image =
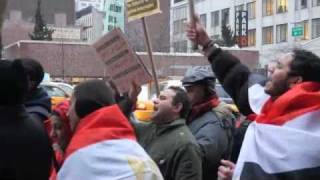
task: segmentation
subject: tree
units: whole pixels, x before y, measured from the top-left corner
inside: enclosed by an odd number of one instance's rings
[[[228,26],[226,21],[228,17],[226,14],[222,21],[221,32],[222,39],[220,41],[224,47],[225,46],[230,47],[235,45],[236,43],[235,37],[231,29],[230,25],[229,24]]]
[[[224,44],[224,46],[230,47],[235,45],[235,38],[233,32],[230,27],[230,26],[225,23],[223,23],[222,26],[221,31],[222,37]]]
[[[48,28],[42,17],[41,12],[41,0],[38,0],[37,5],[37,7],[35,17],[35,23],[34,30],[32,34],[29,34],[29,37],[33,40],[46,40],[51,41],[52,39],[52,32],[53,34],[54,30]]]

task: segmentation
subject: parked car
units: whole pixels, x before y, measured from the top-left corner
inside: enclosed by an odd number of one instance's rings
[[[69,86],[60,85],[63,83],[45,82],[47,83],[41,83],[40,86],[41,87],[46,91],[51,98],[52,107],[53,107],[64,100],[71,97],[71,96],[73,89],[71,85],[71,90]],[[63,84],[65,84],[64,82]]]

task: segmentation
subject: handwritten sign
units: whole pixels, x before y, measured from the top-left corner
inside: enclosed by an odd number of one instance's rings
[[[126,92],[130,89],[131,83],[129,82],[135,81],[138,85],[142,85],[147,83],[151,81],[152,77],[145,66],[142,62],[138,56],[132,49],[125,38],[124,34],[122,32],[118,27],[104,36],[95,43],[93,45],[97,52],[100,57],[106,66],[106,72],[112,79],[116,85],[120,93]]]
[[[127,4],[128,20],[129,22],[144,17],[159,13],[161,13],[160,7],[159,0],[127,0]]]

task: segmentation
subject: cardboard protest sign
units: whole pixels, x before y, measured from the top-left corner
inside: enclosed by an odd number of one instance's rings
[[[127,4],[128,20],[129,22],[137,19],[141,19],[143,17],[149,16],[154,14],[161,13],[160,7],[159,0],[127,0]]]
[[[151,81],[152,77],[145,66],[142,62],[138,56],[132,49],[126,40],[124,35],[118,27],[104,36],[95,43],[93,45],[99,55],[106,66],[106,72],[112,79],[116,85],[120,93],[127,92],[130,88],[132,81],[136,82],[139,86],[147,83]]]

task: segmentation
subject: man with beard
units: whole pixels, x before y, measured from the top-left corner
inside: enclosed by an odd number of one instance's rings
[[[155,107],[155,111],[152,117],[152,121],[150,124],[134,123],[139,142],[146,151],[157,164],[165,180],[202,180],[201,159],[199,148],[194,137],[188,128],[185,121],[186,116],[190,108],[190,104],[186,93],[181,87],[169,87],[169,88],[161,92],[158,98],[154,101]]]
[[[187,118],[187,125],[195,137],[201,149],[202,156],[203,176],[203,180],[212,180],[217,178],[215,173],[214,175],[211,171],[217,171],[220,164],[220,159],[224,158],[229,159],[231,154],[232,146],[234,117],[231,110],[229,108],[225,103],[220,101],[215,89],[216,79],[211,69],[199,66],[197,66],[189,69],[186,73],[184,77],[181,81],[187,92],[192,106],[192,109]]]
[[[240,63],[239,59],[218,47],[209,37],[199,22],[199,18],[195,18],[196,26],[188,26],[187,35],[190,40],[201,45],[205,54],[212,66],[213,71],[225,89],[231,96],[234,100],[243,114],[248,115],[254,112],[257,116],[254,122],[248,127],[239,157],[236,165],[228,161],[222,161],[223,166],[220,166],[218,174],[221,179],[231,179],[232,174],[234,179],[244,179],[248,180],[259,179],[320,179],[320,174],[319,170],[320,164],[319,152],[320,148],[319,143],[314,143],[320,141],[320,102],[320,58],[311,52],[305,50],[297,49],[280,57],[277,61],[277,65],[264,87],[259,84],[247,67]]]

